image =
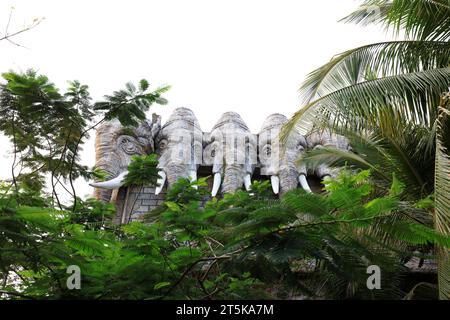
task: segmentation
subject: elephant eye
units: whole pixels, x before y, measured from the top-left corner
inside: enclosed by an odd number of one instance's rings
[[[304,151],[305,149],[303,145],[298,145],[297,150],[300,151]]]
[[[164,139],[160,141],[159,145],[159,149],[162,149],[160,150],[167,148],[167,143],[168,143],[166,139]]]
[[[118,147],[122,150],[127,154],[131,155],[138,154],[142,152],[141,147],[140,147],[135,139],[131,137],[127,136],[123,136],[118,139]]]
[[[211,157],[215,157],[216,154],[216,150],[214,149],[212,149],[211,153]]]
[[[268,144],[264,146],[263,151],[264,154],[269,157],[271,155],[272,151],[271,145],[269,144]]]

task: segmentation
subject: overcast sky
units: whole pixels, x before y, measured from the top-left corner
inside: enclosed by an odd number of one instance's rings
[[[46,75],[62,89],[66,87],[67,81],[76,79],[88,85],[94,101],[122,87],[125,82],[147,78],[152,85],[170,84],[172,88],[167,96],[169,105],[156,107],[148,113],[155,112],[162,115],[163,123],[174,109],[181,106],[191,108],[196,115],[204,132],[209,130],[225,111],[237,111],[253,132],[257,133],[265,118],[275,112],[291,116],[299,107],[298,88],[308,73],[331,59],[333,55],[364,44],[387,40],[386,34],[376,27],[366,28],[337,22],[356,7],[360,1],[352,0],[113,0],[0,0],[0,32],[4,33],[11,7],[15,7],[9,31],[13,31],[37,17],[45,17],[44,21],[36,28],[15,38],[24,48],[15,46],[5,41],[0,42],[0,72],[33,68]],[[0,179],[10,178],[11,148],[4,136],[0,138]],[[92,139],[86,145],[82,157],[84,164],[92,166],[94,162],[94,145]],[[92,192],[85,181],[77,181],[78,194],[85,195]]]

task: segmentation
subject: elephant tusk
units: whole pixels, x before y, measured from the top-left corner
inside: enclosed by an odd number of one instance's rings
[[[251,180],[251,176],[250,174],[246,174],[244,178],[244,182],[245,188],[248,192],[249,191],[251,190],[251,184],[252,184]]]
[[[306,176],[305,174],[300,174],[298,178],[299,181],[302,187],[306,192],[310,193],[312,192],[307,181]]]
[[[219,173],[215,173],[214,177],[214,181],[212,190],[211,194],[214,198],[216,196],[219,190],[221,183],[221,174]]]
[[[162,170],[161,169],[158,173],[158,174],[160,177],[157,181],[157,185],[155,189],[155,195],[157,195],[161,192],[163,188],[167,177],[165,172]]]
[[[111,189],[111,190],[115,189],[119,189],[120,187],[124,185],[124,179],[128,172],[129,171],[124,171],[115,178],[102,182],[95,182],[90,184],[90,186],[97,188],[107,189]]]
[[[271,175],[271,183],[272,189],[274,193],[274,194],[278,194],[279,193],[279,189],[280,181],[278,176],[273,175],[272,177]]]
[[[192,183],[193,182],[197,181],[197,172],[193,170],[189,172],[189,179]],[[193,186],[194,189],[198,189],[198,186],[196,185]]]

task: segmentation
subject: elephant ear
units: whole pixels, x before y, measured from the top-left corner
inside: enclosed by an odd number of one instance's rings
[[[156,151],[155,150],[155,141],[161,129],[161,116],[158,115],[154,113],[152,115],[151,131],[152,141],[152,152]]]
[[[223,160],[223,145],[220,140],[221,135],[214,134],[214,133],[205,133],[203,136],[203,163],[207,166],[212,166],[217,165],[219,161],[222,162]],[[217,136],[220,139],[216,139]]]
[[[197,139],[197,138],[194,133],[193,142],[191,147],[191,151],[193,155],[193,161],[192,165],[198,168],[198,166],[202,165],[203,161],[203,138],[201,137]],[[203,135],[203,133],[200,134]]]
[[[305,137],[299,133],[292,138],[295,139],[295,150],[300,153],[301,153],[305,152],[308,148],[308,143]]]
[[[317,129],[313,131],[306,137],[307,145],[309,149],[313,149],[318,146],[323,147],[327,147],[336,148],[341,150],[350,151],[352,150],[349,140],[344,136],[332,131],[328,128],[321,129]]]
[[[308,135],[307,140],[308,144],[308,148],[313,149],[317,146],[322,146],[325,144],[324,137],[326,135],[325,130],[327,129],[321,129],[317,128]]]
[[[257,151],[258,145],[256,136],[252,134],[248,134],[245,141],[245,149],[246,147],[245,156],[246,172],[252,174],[256,166],[257,162]]]
[[[116,149],[117,139],[120,135],[122,128],[120,122],[116,120],[114,120],[103,123],[96,131],[95,149],[96,157],[95,166],[100,169],[106,171],[108,174],[108,178],[113,178],[120,174],[123,169],[120,164],[122,157],[118,154],[118,150]],[[96,188],[94,192],[95,198],[108,202],[111,200],[111,190],[108,190]]]

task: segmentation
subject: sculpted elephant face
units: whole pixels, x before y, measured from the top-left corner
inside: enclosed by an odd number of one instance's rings
[[[260,131],[258,143],[259,149],[259,157],[261,168],[261,175],[271,176],[271,180],[272,188],[275,194],[279,193],[281,188],[281,193],[297,188],[299,182],[306,191],[311,192],[306,179],[307,172],[305,167],[298,164],[298,157],[307,149],[307,143],[305,138],[298,132],[291,133],[284,146],[281,146],[280,139],[280,133],[284,124],[288,123],[288,119],[283,115],[279,114],[273,114],[266,119]]]
[[[124,128],[117,119],[102,124],[97,130],[97,134],[95,143],[96,157],[96,166],[109,174],[110,180],[104,182],[92,183],[91,186],[97,188],[95,192],[96,197],[105,201],[109,201],[112,189],[118,189],[123,183],[123,178],[126,174],[126,171],[133,155],[144,155],[154,151],[154,139],[160,128],[160,117],[153,115],[153,122],[145,121],[141,122],[137,128]]]
[[[323,129],[314,131],[307,136],[308,149],[314,149],[328,147],[340,149],[348,151],[352,149],[351,148],[348,139],[343,136],[333,133],[327,129]],[[322,164],[315,168],[315,175],[321,179],[325,179],[336,175],[337,170],[333,169],[326,165]]]
[[[158,186],[155,191],[156,195],[160,193],[166,181],[168,182],[169,186],[181,178],[189,178],[194,182],[197,178],[197,170],[202,162],[202,144],[203,134],[197,119],[192,111],[186,108],[177,108],[172,114],[167,122],[162,128],[156,139],[157,151],[160,157],[158,166],[160,169],[159,174],[162,178],[158,180]]]
[[[212,192],[212,196],[216,196],[220,188],[223,193],[232,193],[239,189],[244,185],[247,190],[250,190],[251,182],[251,176],[257,163],[257,146],[256,137],[251,134],[247,126],[239,115],[233,112],[228,112],[224,114],[213,128],[211,133],[205,138],[205,148],[203,154],[204,164],[213,166],[214,180]]]

